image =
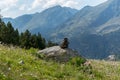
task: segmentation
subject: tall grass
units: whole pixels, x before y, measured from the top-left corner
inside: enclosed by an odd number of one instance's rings
[[[89,72],[89,69],[86,69],[90,67],[78,65],[77,66],[73,64],[65,63],[59,63],[52,61],[46,61],[41,59],[36,56],[36,53],[38,50],[32,48],[28,50],[22,49],[21,48],[9,47],[1,45],[0,46],[0,80],[119,80],[120,78],[120,63],[118,62],[109,62],[103,61],[91,60],[90,59],[92,68],[91,68]]]

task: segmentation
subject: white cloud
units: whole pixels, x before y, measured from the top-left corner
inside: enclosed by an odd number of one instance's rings
[[[38,7],[42,7],[46,2],[48,0],[34,0],[34,3],[33,1],[31,9],[34,9]]]
[[[48,8],[52,6],[58,5],[70,7],[75,8],[79,8],[80,9],[81,0],[80,1],[76,0],[34,0],[34,3],[33,1],[31,9],[34,9],[40,7],[38,8],[44,9]]]
[[[58,5],[70,7],[74,8],[79,9],[86,5],[93,5],[94,6],[102,2],[106,1],[108,0],[34,0],[32,4],[32,8],[30,9],[35,9],[39,7],[39,8],[44,9],[45,9],[52,6]]]
[[[86,5],[96,5],[102,2],[107,1],[105,0],[0,0],[0,9],[2,9],[2,15],[5,16],[15,17],[21,15],[25,14],[29,14],[37,12],[40,12],[47,8],[57,5],[59,5],[73,8],[80,9]]]
[[[67,1],[67,2],[63,4],[63,6],[75,8],[80,9],[81,2],[79,0],[79,2],[71,0]]]
[[[19,0],[1,0],[0,3],[0,9],[4,10],[5,8],[5,10],[12,7],[16,6],[16,2]]]
[[[20,6],[19,9],[20,10],[25,10],[26,9],[26,5],[24,4]]]
[[[55,5],[58,5],[58,3],[61,4],[59,1],[60,1],[62,0],[57,1],[59,0],[48,0],[50,1],[46,1],[46,2],[43,7],[43,8],[47,8]]]

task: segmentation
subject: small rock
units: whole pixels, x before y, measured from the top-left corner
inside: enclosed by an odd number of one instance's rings
[[[111,61],[115,61],[116,60],[116,56],[114,55],[109,55],[107,58],[107,60]]]
[[[22,64],[20,65],[24,64],[24,62],[22,59],[20,62],[19,60],[19,64]]]
[[[10,71],[11,69],[9,66],[8,70]]]

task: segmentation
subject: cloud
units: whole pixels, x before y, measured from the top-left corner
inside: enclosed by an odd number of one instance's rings
[[[5,8],[5,11],[9,8],[16,6],[16,4],[18,0],[1,0],[0,3],[0,9],[4,10]]]
[[[46,2],[48,0],[34,0],[34,3],[33,1],[31,9],[34,9],[38,7],[42,7]]]
[[[69,7],[78,8],[79,7],[81,2],[77,0],[34,0],[34,3],[33,1],[31,9],[34,9],[39,7],[40,8],[44,9],[57,5],[65,6]]]
[[[81,2],[79,0],[79,2],[71,0],[67,1],[67,2],[63,4],[63,6],[70,7],[78,9],[80,9]]]
[[[57,5],[59,5],[73,8],[80,9],[86,5],[92,5],[94,6],[107,0],[0,0],[0,9],[2,9],[2,12],[1,12],[3,16],[7,16],[14,17],[25,14],[29,14],[37,12],[40,12],[47,8]]]
[[[32,5],[31,9],[35,9],[39,7],[39,8],[44,9],[48,8],[52,6],[59,5],[63,6],[70,7],[78,9],[81,9],[83,6],[88,5],[93,5],[93,6],[97,5],[102,2],[106,1],[108,0],[34,0],[32,4]]]
[[[20,6],[19,9],[20,10],[25,10],[27,6],[24,4]]]

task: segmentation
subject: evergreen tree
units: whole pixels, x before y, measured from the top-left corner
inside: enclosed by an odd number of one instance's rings
[[[30,48],[30,44],[31,32],[30,34],[29,30],[27,30],[23,33],[21,33],[20,40],[20,46],[23,48],[29,49]]]
[[[40,33],[39,32],[37,36],[38,48],[40,49],[44,49],[46,46],[46,40],[43,38],[42,37]]]
[[[8,33],[8,29],[6,25],[4,24],[2,24],[0,31],[0,38],[2,42],[7,43],[8,41],[8,37],[7,39]]]
[[[6,36],[7,40],[8,45],[9,44],[13,44],[15,42],[14,39],[16,37],[15,35],[14,37],[15,33],[14,29],[11,23],[9,21],[7,24],[7,30],[8,28]]]
[[[5,36],[6,29],[6,25],[5,24],[0,17],[0,41],[3,41]],[[4,30],[5,30],[5,31],[4,32]]]
[[[19,33],[17,28],[14,32],[13,37],[14,35],[14,38],[13,42],[14,40],[13,44],[15,45],[19,45],[20,44],[19,41]]]
[[[0,29],[2,25],[2,19],[0,17]]]
[[[0,41],[2,41],[1,35],[2,37],[1,33],[2,34],[1,32],[2,26],[2,21],[0,17]]]
[[[35,34],[33,35],[31,35],[31,37],[30,41],[31,47],[36,48],[38,48],[37,35]]]

